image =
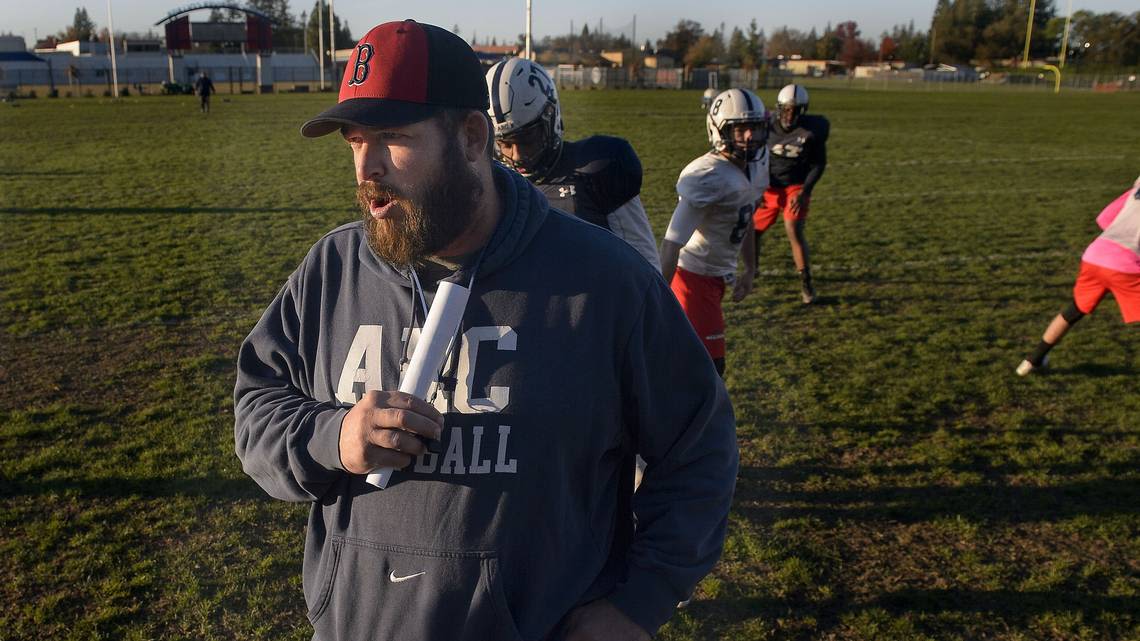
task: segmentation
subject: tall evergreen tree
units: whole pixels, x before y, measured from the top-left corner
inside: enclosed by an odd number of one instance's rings
[[[935,62],[942,62],[944,57],[942,40],[953,30],[953,19],[950,0],[938,0],[932,17],[930,31],[930,59]]]
[[[763,29],[758,29],[756,19],[751,19],[748,32],[748,42],[749,48],[753,55],[757,65],[762,66],[767,55],[767,39]]]
[[[705,34],[702,26],[698,22],[686,19],[681,19],[672,30],[665,35],[657,44],[658,48],[667,49],[673,53],[677,60],[683,60],[689,49]]]
[[[986,18],[988,22],[984,27],[972,57],[984,61],[1019,58],[1024,50],[1029,14],[1029,3],[1024,0],[993,0],[989,6]],[[1041,57],[1056,53],[1054,43],[1045,35],[1048,24],[1054,13],[1053,3],[1049,0],[1041,0],[1036,4],[1030,48],[1031,57]]]
[[[895,25],[888,34],[895,46],[894,59],[905,61],[912,64],[923,64],[927,62],[929,54],[927,34],[916,30],[912,19],[908,25]]]
[[[819,38],[817,42],[815,55],[818,59],[827,60],[836,60],[839,56],[841,46],[841,42],[830,22],[828,22],[823,33]]]
[[[323,15],[319,17],[323,22],[324,31],[323,36],[326,51],[329,50],[328,15],[328,9],[327,4],[314,2],[313,8],[309,15],[308,23],[306,27],[307,33],[306,39],[309,43],[309,47],[316,50],[318,42],[318,28],[319,24],[318,11],[323,10]],[[356,41],[352,36],[347,24],[342,22],[341,17],[334,12],[334,29],[336,36],[333,49],[342,49],[352,47]]]
[[[96,24],[91,20],[85,7],[76,8],[72,24],[58,34],[58,38],[63,41],[69,41],[73,40],[88,41],[93,39],[97,32]]]
[[[810,57],[817,51],[820,38],[814,25],[813,25],[809,33],[805,36],[802,47],[803,55]]]
[[[749,42],[743,31],[738,27],[734,27],[730,37],[727,50],[726,63],[732,66],[746,68],[751,68],[755,66],[755,60],[749,47]]]

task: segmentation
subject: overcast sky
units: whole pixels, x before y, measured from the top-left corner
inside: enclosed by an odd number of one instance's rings
[[[785,2],[748,2],[741,0],[695,3],[690,0],[532,0],[534,37],[567,33],[572,26],[578,32],[587,23],[592,31],[601,23],[605,31],[633,35],[635,16],[637,41],[660,39],[681,17],[698,21],[710,32],[724,23],[729,33],[735,25],[745,28],[753,17],[768,33],[782,25],[807,30],[814,26],[822,31],[827,22],[856,21],[865,36],[875,37],[893,25],[913,21],[920,30],[927,29],[936,0],[866,0],[854,4],[837,0],[804,0]],[[525,29],[525,0],[422,0],[418,2],[398,2],[371,0],[333,0],[336,14],[347,20],[354,36],[358,38],[370,27],[389,20],[410,18],[447,27],[458,25],[465,39],[476,34],[480,41],[493,36],[511,41]],[[59,31],[71,23],[76,7],[84,7],[100,29],[108,24],[106,0],[91,2],[80,0],[0,0],[0,32],[24,36],[30,47],[34,36],[42,37]],[[115,30],[145,32],[172,10],[191,3],[179,1],[147,0],[111,0]],[[1073,10],[1114,11],[1129,13],[1137,10],[1137,0],[1072,0]],[[290,0],[290,7],[294,14],[311,10],[315,3],[309,0]],[[1059,14],[1065,14],[1070,0],[1053,0]],[[191,20],[205,20],[207,11],[191,13]]]

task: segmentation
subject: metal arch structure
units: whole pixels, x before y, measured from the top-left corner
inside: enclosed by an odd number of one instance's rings
[[[156,22],[155,27],[171,21],[183,15],[197,10],[212,9],[233,10],[256,16],[272,24],[276,24],[275,20],[265,13],[255,9],[225,2],[216,2],[205,1],[190,4],[174,9],[163,18]]]

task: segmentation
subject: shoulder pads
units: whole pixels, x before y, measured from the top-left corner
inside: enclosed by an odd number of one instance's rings
[[[830,128],[830,124],[826,117],[811,114],[804,116],[802,124],[805,128],[810,130],[817,138],[821,142],[826,142],[829,136]]]
[[[680,197],[692,203],[694,207],[703,208],[712,205],[722,199],[729,187],[726,183],[724,171],[726,164],[718,162],[711,154],[706,154],[690,162],[680,174],[677,184],[677,192]]]
[[[575,172],[590,182],[595,193],[604,201],[602,208],[610,212],[640,194],[643,177],[642,167],[639,158],[629,142],[621,138],[600,135],[590,137],[570,144],[575,146]]]

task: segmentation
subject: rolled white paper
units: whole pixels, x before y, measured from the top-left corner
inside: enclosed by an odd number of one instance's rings
[[[449,345],[458,330],[470,292],[468,288],[446,281],[441,281],[439,285],[408,366],[398,390],[425,400],[428,392],[443,363]],[[372,471],[366,478],[367,482],[381,489],[386,487],[394,471],[392,467],[383,467]]]

